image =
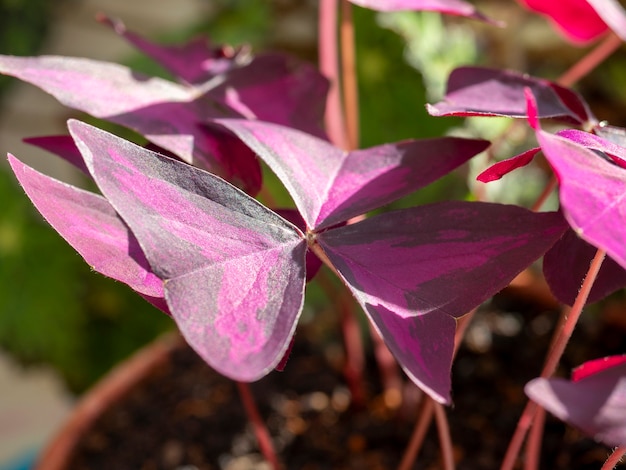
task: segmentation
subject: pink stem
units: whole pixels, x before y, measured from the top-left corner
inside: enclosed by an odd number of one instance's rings
[[[545,423],[546,413],[543,408],[538,408],[529,433],[526,450],[526,458],[524,462],[524,470],[538,470],[541,453],[541,448]]]
[[[433,402],[435,418],[437,425],[440,447],[442,452],[443,462],[443,470],[454,470],[455,466],[452,442],[450,435],[450,431],[445,411],[442,404]]]
[[[358,91],[356,73],[356,59],[354,33],[354,27],[352,19],[352,4],[346,0],[341,0],[341,22],[340,26],[341,44],[341,56],[345,121],[345,125],[347,133],[348,150],[352,150],[358,148],[359,144],[359,130]]]
[[[412,436],[403,456],[401,463],[397,470],[410,470],[418,455],[426,432],[433,416],[435,402],[428,396],[424,396],[423,401],[422,410],[418,417]],[[456,355],[464,337],[466,331],[476,311],[476,308],[467,314],[461,317],[457,321],[457,328],[455,334],[455,342],[454,355]],[[442,443],[442,453],[445,454]]]
[[[431,422],[435,407],[434,401],[428,396],[424,395],[422,401],[418,415],[417,422],[400,464],[397,470],[411,470],[419,452]]]
[[[577,297],[561,330],[556,332],[557,336],[553,346],[549,352],[540,377],[546,378],[551,376],[554,372],[577,323],[602,263],[606,253],[599,249],[592,261],[584,281]],[[535,402],[529,401],[523,411],[514,434],[510,442],[504,458],[501,470],[512,470],[527,432],[536,414],[538,406]]]
[[[284,468],[277,456],[268,430],[257,408],[248,384],[241,382],[236,382],[238,387],[239,393],[245,408],[248,418],[253,425],[253,429],[259,445],[260,450],[265,458],[274,470],[280,470]]]
[[[331,82],[327,98],[325,117],[325,125],[330,141],[340,148],[347,149],[348,143],[341,100],[338,49],[337,23],[338,19],[338,0],[320,0],[319,7],[319,30],[318,34],[319,50],[319,63],[320,71]]]
[[[611,32],[601,43],[564,73],[557,81],[560,85],[566,86],[570,86],[577,82],[593,70],[618,48],[622,45],[622,40],[618,36]]]
[[[609,457],[606,461],[601,468],[601,470],[612,470],[616,468],[619,463],[621,463],[622,458],[626,453],[626,445],[622,445],[624,446],[617,447]]]
[[[547,184],[535,203],[532,206],[531,210],[537,212],[541,208],[552,192],[556,187],[558,183],[555,175],[553,173]]]

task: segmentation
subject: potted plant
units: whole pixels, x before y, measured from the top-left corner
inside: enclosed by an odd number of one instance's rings
[[[9,155],[9,162],[22,187],[41,214],[97,272],[126,284],[173,319],[186,342],[213,370],[237,382],[266,460],[275,469],[283,466],[245,386],[289,365],[297,325],[304,310],[306,285],[316,277],[339,315],[345,353],[344,372],[353,407],[373,412],[366,398],[366,369],[360,324],[352,298],[366,315],[386,408],[401,414],[408,396],[396,363],[423,395],[414,432],[397,466],[411,469],[425,428],[434,414],[437,420],[444,468],[454,468],[455,458],[443,406],[453,404],[451,368],[462,338],[476,308],[510,284],[514,278],[541,257],[546,280],[558,300],[568,305],[539,378],[526,385],[529,400],[501,464],[513,469],[530,424],[535,422],[527,451],[527,468],[536,467],[541,441],[541,406],[605,443],[619,448],[604,466],[611,469],[626,443],[623,356],[585,363],[570,382],[552,377],[586,302],[602,298],[626,284],[621,202],[624,184],[624,130],[599,122],[584,99],[569,86],[620,45],[626,13],[610,0],[564,2],[550,10],[526,1],[527,7],[546,13],[575,40],[590,40],[604,33],[606,40],[574,69],[553,82],[516,71],[461,65],[450,73],[444,99],[427,107],[432,116],[503,116],[517,118],[535,136],[539,146],[486,166],[477,179],[485,184],[530,164],[541,151],[553,172],[532,208],[482,200],[478,190],[471,201],[442,201],[388,211],[378,210],[434,182],[486,150],[489,161],[502,152],[509,129],[491,143],[477,138],[442,136],[359,148],[358,98],[355,68],[352,4],[380,10],[430,10],[496,26],[496,22],[463,0],[328,1],[319,2],[320,69],[278,53],[252,54],[249,49],[214,46],[201,39],[177,47],[158,46],[127,30],[120,21],[103,16],[99,19],[169,70],[177,81],[141,76],[120,65],[70,57],[0,57],[0,71],[40,87],[68,106],[136,131],[146,142],[134,143],[79,120],[68,121],[69,135],[30,139],[31,143],[52,151],[84,172],[98,192],[86,191],[50,178]],[[275,186],[266,184],[263,169],[271,170],[293,202],[283,208]],[[546,198],[558,184],[559,210],[541,211]],[[543,129],[542,119],[560,120],[571,127],[552,133]],[[586,20],[569,16],[572,8],[580,9]]]

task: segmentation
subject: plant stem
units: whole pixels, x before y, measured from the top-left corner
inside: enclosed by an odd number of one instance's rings
[[[414,463],[420,450],[433,416],[435,405],[434,401],[428,396],[424,395],[418,411],[418,418],[413,432],[397,470],[411,470]]]
[[[435,402],[429,396],[425,396],[423,400],[427,402],[422,404],[421,412],[419,413],[414,430],[409,443],[402,458],[400,465],[397,470],[410,470],[417,457],[423,441],[426,432],[433,416]],[[456,355],[471,321],[477,309],[474,309],[467,314],[461,317],[457,321],[457,328],[455,333],[453,358]],[[442,453],[444,453],[443,443],[442,445]]]
[[[347,149],[348,143],[340,92],[340,82],[337,26],[338,16],[338,0],[320,0],[319,7],[319,29],[318,33],[319,57],[319,65],[320,71],[331,82],[327,97],[325,116],[325,127],[331,142],[340,148]]]
[[[616,50],[622,45],[622,39],[612,32],[603,40],[603,41],[563,74],[557,81],[560,85],[568,87],[572,85],[581,79],[594,69]]]
[[[358,92],[356,73],[356,59],[355,46],[354,27],[352,19],[352,4],[346,0],[341,0],[341,21],[340,25],[341,47],[341,69],[343,96],[343,100],[345,116],[345,125],[347,136],[348,150],[353,150],[359,147],[359,125]]]
[[[624,446],[617,447],[609,457],[606,461],[601,468],[601,470],[612,470],[617,467],[617,465],[621,463],[622,458],[626,453],[626,445],[622,445]]]
[[[370,321],[370,335],[372,339],[374,353],[379,369],[383,391],[385,405],[390,409],[394,410],[399,409],[403,401],[403,393],[402,395],[403,382],[400,375],[398,364],[379,334]]]
[[[547,378],[552,376],[557,366],[576,325],[597,275],[606,254],[603,250],[599,248],[591,263],[580,290],[565,322],[561,330],[554,332],[557,336],[553,346],[549,352],[540,377]],[[529,400],[523,411],[514,434],[510,442],[504,458],[501,470],[512,470],[520,450],[526,434],[536,414],[538,406],[535,402]]]
[[[537,200],[530,209],[536,213],[541,208],[552,192],[556,187],[558,183],[556,177],[553,173]]]
[[[324,276],[324,272],[320,272],[317,279],[326,294],[339,308],[341,314],[340,318],[346,356],[344,368],[344,376],[351,394],[352,405],[356,408],[364,408],[365,402],[363,372],[365,362],[360,329],[356,317],[356,312],[354,308],[354,302],[346,289],[339,292],[333,287],[329,279]],[[342,279],[324,252],[318,244],[314,244],[311,249],[335,274],[338,278]]]
[[[541,448],[544,431],[546,413],[543,408],[538,408],[529,433],[526,450],[526,458],[524,462],[524,470],[538,470],[541,452]]]
[[[281,470],[284,468],[278,458],[274,449],[270,434],[257,408],[248,384],[237,381],[238,390],[248,417],[251,423],[262,454],[274,470]]]
[[[437,425],[439,441],[443,460],[443,470],[454,470],[455,466],[454,461],[454,456],[452,442],[448,423],[445,410],[441,404],[433,401],[435,418]]]

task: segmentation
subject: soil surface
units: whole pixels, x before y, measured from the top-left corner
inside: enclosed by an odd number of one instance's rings
[[[85,436],[70,465],[69,469],[198,470],[221,469],[231,470],[270,469],[260,456],[251,427],[247,422],[235,384],[213,372],[188,347],[180,347],[166,365],[153,373],[125,399],[109,410]],[[396,411],[387,406],[377,382],[377,370],[374,360],[368,366],[365,408],[354,409],[337,361],[338,347],[334,342],[323,343],[306,325],[299,329],[292,353],[284,372],[275,372],[250,387],[287,469],[313,470],[350,469],[358,470],[393,469],[398,465],[410,436],[415,419],[420,394],[408,383],[405,404]],[[558,313],[541,307],[522,304],[508,296],[500,296],[478,311],[454,366],[453,377],[454,406],[447,410],[458,470],[497,469],[526,400],[522,388],[525,383],[538,375]],[[548,415],[545,431],[540,469],[599,469],[610,451]],[[589,359],[626,351],[625,331],[604,310],[597,309],[588,314],[577,330],[563,361],[561,375],[567,376],[571,368]],[[414,469],[441,469],[436,427],[432,424]],[[616,318],[622,318],[624,311],[620,307]]]

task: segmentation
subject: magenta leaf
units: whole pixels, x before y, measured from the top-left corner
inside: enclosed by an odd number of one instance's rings
[[[153,43],[126,28],[125,24],[119,19],[100,14],[97,18],[100,22],[108,26],[142,52],[156,61],[175,76],[190,84],[204,82],[217,75],[221,75],[236,66],[245,61],[245,57],[237,57],[241,50],[236,50],[228,46],[212,47],[206,37],[198,37],[184,44],[178,45],[161,45]]]
[[[610,27],[613,32],[623,40],[626,40],[626,12],[623,7],[619,4],[617,0],[585,0],[595,11],[600,18]]]
[[[548,379],[542,378],[535,379],[528,383],[525,388],[526,394],[533,400],[560,419],[573,425],[595,439],[609,446],[620,446],[626,442],[626,364],[622,356],[616,360],[610,360],[603,366],[591,365],[597,372],[579,374],[578,380],[573,381],[557,378]]]
[[[591,262],[597,251],[596,248],[578,237],[573,230],[567,230],[563,236],[544,256],[543,272],[552,292],[559,301],[570,306],[574,303]],[[587,303],[593,303],[626,286],[626,270],[610,258],[606,258],[602,265],[587,299]]]
[[[451,71],[444,100],[433,105],[427,105],[428,112],[434,116],[504,116],[518,118],[526,117],[527,110],[524,89],[529,87],[538,101],[538,117],[543,118],[558,118],[579,124],[597,121],[582,98],[575,92],[550,81],[511,71],[505,71],[480,67],[461,67]]]
[[[380,11],[407,11],[411,10],[418,11],[433,11],[453,15],[462,16],[485,21],[493,22],[477,11],[475,7],[469,3],[462,0],[350,0],[351,3],[367,8]]]
[[[555,242],[565,230],[566,224],[560,215],[555,213],[536,214],[520,207],[483,203],[445,202],[380,215],[357,223],[326,231],[318,235],[318,241],[409,376],[438,401],[449,402],[450,372],[455,324],[454,319],[463,315],[503,288],[519,273]]]
[[[97,185],[135,234],[154,272],[165,281],[165,296],[173,318],[190,345],[215,369],[235,379],[249,381],[259,379],[277,365],[287,349],[303,305],[306,242],[297,228],[218,177],[193,167],[148,151],[84,124],[70,121],[70,130]]]
[[[582,380],[600,372],[622,364],[626,364],[626,355],[619,355],[615,356],[610,356],[597,359],[586,362],[572,371],[572,381],[575,382]]]
[[[487,141],[456,138],[443,138],[387,144],[367,149],[344,152],[325,141],[295,130],[257,121],[231,120],[218,120],[217,122],[225,126],[236,134],[266,162],[284,183],[294,200],[309,228],[320,230],[377,208],[412,192],[440,178],[488,147]]]
[[[516,169],[530,164],[534,157],[541,149],[537,147],[528,150],[518,155],[505,160],[503,160],[492,165],[478,175],[476,179],[481,182],[486,183],[500,179],[505,175]]]
[[[607,31],[608,29],[607,25],[592,6],[593,2],[586,0],[564,0],[556,1],[534,0],[517,0],[529,9],[544,15],[548,17],[561,32],[571,41],[582,43],[594,40]],[[597,3],[608,3],[602,0]]]
[[[554,170],[560,182],[560,199],[562,208],[569,223],[579,237],[596,247],[605,250],[607,254],[626,269],[626,245],[624,241],[624,227],[626,227],[626,210],[623,202],[626,197],[626,170],[605,159],[574,141],[536,129],[536,135],[544,154]]]
[[[626,168],[626,148],[602,137],[597,135],[575,129],[566,129],[557,133],[558,136],[564,137],[592,150],[596,150],[605,154],[612,159],[615,164],[623,168]]]
[[[73,187],[42,174],[25,165],[9,154],[9,162],[20,183],[33,203],[44,217],[71,246],[78,251],[88,264],[100,273],[127,284],[154,305],[167,313],[169,312],[164,298],[163,283],[151,270],[146,259],[135,238],[107,200],[101,196]]]

